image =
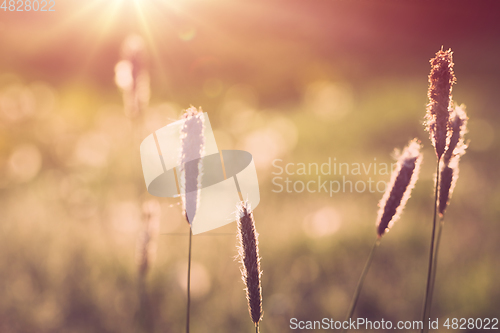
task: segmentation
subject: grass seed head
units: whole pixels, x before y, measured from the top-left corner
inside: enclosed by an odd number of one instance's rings
[[[447,139],[449,114],[452,106],[452,86],[456,81],[453,69],[452,49],[445,51],[441,49],[434,58],[430,60],[431,66],[431,71],[429,77],[429,88],[428,93],[429,103],[427,107],[426,122],[426,126],[435,149],[437,157],[440,158],[445,151]]]
[[[399,217],[404,208],[418,177],[419,169],[422,158],[420,151],[420,143],[414,138],[402,152],[398,159],[397,166],[391,175],[391,179],[388,184],[384,195],[379,203],[379,208],[377,221],[376,225],[377,229],[377,233],[379,238],[387,231],[391,228],[394,223]]]
[[[204,151],[205,140],[204,135],[204,118],[202,110],[192,107],[187,109],[183,116],[185,120],[181,130],[181,154],[180,158],[181,172],[181,186],[183,190],[182,200],[184,213],[189,224],[191,224],[194,218],[198,206],[201,186],[202,170],[202,158]]]
[[[246,287],[246,295],[248,302],[250,317],[256,326],[262,318],[261,276],[259,251],[258,248],[258,234],[255,227],[255,222],[248,203],[241,202],[238,208],[238,229],[239,251],[239,258],[241,265],[242,278]]]
[[[443,165],[440,171],[440,182],[438,188],[438,211],[441,217],[443,216],[448,205],[458,176],[458,168],[453,168],[447,165]]]
[[[124,41],[122,47],[122,60],[117,63],[115,67],[115,82],[122,91],[125,108],[125,112],[128,117],[133,118],[139,117],[149,105],[150,94],[149,75],[147,70],[146,59],[146,50],[143,39],[138,35],[130,35]]]
[[[464,136],[466,132],[466,127],[468,119],[465,111],[465,107],[463,106],[455,106],[452,114],[450,114],[449,139],[447,150],[443,156],[443,162],[440,169],[440,179],[438,189],[438,211],[441,217],[444,216],[445,211],[449,203],[456,183],[459,175],[459,167],[458,167],[461,156],[465,153],[467,146],[464,142]]]
[[[458,158],[465,153],[466,145],[464,142],[464,136],[466,132],[467,123],[468,119],[465,110],[465,105],[455,106],[453,111],[450,115],[448,135],[449,139],[448,145],[445,153],[443,157],[444,164],[448,165],[453,158]]]

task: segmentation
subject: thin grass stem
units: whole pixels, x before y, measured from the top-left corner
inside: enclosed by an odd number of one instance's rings
[[[186,333],[189,333],[190,313],[190,284],[191,278],[190,280],[191,266],[191,260],[192,240],[192,233],[190,228],[189,231],[189,246],[188,263],[187,284],[187,307],[186,328]]]
[[[440,158],[438,158],[437,161],[436,177],[435,188],[434,209],[433,218],[433,223],[430,249],[428,270],[426,286],[426,292],[423,307],[422,315],[422,319],[423,327],[421,331],[423,333],[428,332],[428,323],[427,318],[430,311],[430,298],[432,300],[431,283],[433,272],[434,252],[437,220],[436,218],[437,214],[438,196],[439,177],[440,171],[439,173]]]
[[[444,218],[442,215],[440,218],[440,222],[438,226],[437,234],[435,244],[433,263],[430,291],[430,294],[428,302],[429,303],[428,310],[429,316],[431,308],[434,289],[437,272],[438,256],[441,238],[442,232],[444,225]]]
[[[256,333],[259,333],[259,324],[257,323],[255,327],[256,327]]]
[[[366,262],[354,293],[346,320],[346,322],[350,320],[353,314],[357,304],[363,284],[371,264],[375,250],[378,246],[380,243],[380,238],[377,238],[371,250],[368,258]],[[343,332],[347,332],[347,329],[343,329],[342,333]]]

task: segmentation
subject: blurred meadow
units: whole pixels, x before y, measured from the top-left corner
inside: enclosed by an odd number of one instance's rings
[[[420,177],[400,220],[383,239],[362,291],[355,316],[376,320],[420,320],[431,232],[435,154],[423,124],[427,100],[429,61],[441,47],[453,50],[457,80],[452,98],[468,107],[470,145],[460,164],[460,176],[446,216],[432,314],[432,318],[500,318],[500,181],[498,174],[500,155],[498,97],[500,70],[500,26],[498,1],[356,1],[128,0],[55,0],[55,12],[12,12],[0,10],[0,333],[65,332],[179,332],[184,331],[186,274],[189,230],[178,198],[154,198],[146,190],[140,163],[139,144],[148,134],[180,118],[182,111],[192,105],[208,112],[219,150],[238,149],[250,151],[256,163],[261,199],[254,213],[260,244],[264,314],[260,332],[290,332],[289,320],[344,319],[359,276],[376,235],[375,223],[381,192],[347,190],[334,193],[278,190],[274,183],[318,181],[318,174],[297,175],[297,163],[379,163],[393,163],[392,152],[417,136],[423,144],[424,157]],[[253,332],[237,261],[236,222],[193,238],[191,332]],[[127,113],[122,92],[115,82],[115,65],[126,57],[123,44],[127,38],[142,38],[145,102],[139,115]],[[145,278],[147,312],[141,320],[139,310],[137,249],[144,226],[143,202],[159,202],[159,232],[156,253]],[[389,181],[389,174],[321,175],[322,180]],[[289,162],[294,175],[275,174]]]

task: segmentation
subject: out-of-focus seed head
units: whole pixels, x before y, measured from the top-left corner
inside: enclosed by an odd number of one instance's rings
[[[467,130],[467,124],[468,118],[466,114],[464,104],[459,106],[455,106],[453,111],[450,115],[448,136],[449,138],[447,148],[445,153],[443,157],[444,164],[449,164],[452,158],[459,157],[464,154],[467,147],[464,141],[464,137]]]
[[[440,171],[440,180],[438,188],[438,211],[440,216],[443,216],[451,198],[458,176],[458,167],[454,168],[443,164]]]
[[[438,189],[438,211],[441,217],[443,216],[452,196],[459,174],[459,167],[458,167],[461,156],[465,153],[467,146],[464,142],[464,136],[467,130],[467,123],[468,119],[465,110],[465,106],[455,106],[455,107],[450,117],[449,134],[448,132],[449,139],[447,149],[443,157],[443,161],[440,170]]]
[[[395,221],[399,219],[400,215],[404,208],[418,177],[419,170],[422,159],[422,155],[420,152],[420,143],[414,138],[399,156],[396,169],[392,172],[391,179],[387,186],[386,191],[379,204],[379,208],[376,226],[378,237],[380,237],[391,228]]]
[[[130,35],[124,41],[122,47],[122,60],[117,63],[115,67],[115,82],[122,91],[126,115],[131,118],[139,117],[147,107],[149,103],[150,94],[149,77],[146,62],[146,50],[144,41],[140,35]]]

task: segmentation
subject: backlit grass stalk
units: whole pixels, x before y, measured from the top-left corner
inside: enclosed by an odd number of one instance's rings
[[[420,144],[414,138],[398,157],[397,167],[393,172],[384,194],[379,204],[379,210],[376,224],[377,238],[373,246],[356,287],[346,319],[347,322],[352,318],[357,304],[364,281],[370,267],[376,248],[379,246],[381,238],[393,225],[399,218],[404,208],[418,177],[422,156],[420,152]],[[343,332],[348,331],[344,328]]]
[[[446,165],[446,160],[450,160],[450,155],[454,148],[453,146],[455,138],[452,133],[451,126],[452,115],[453,110],[452,103],[452,86],[456,81],[453,69],[452,50],[443,51],[442,48],[431,61],[431,71],[429,77],[429,88],[428,92],[429,102],[426,115],[426,128],[429,133],[431,141],[435,149],[437,159],[436,164],[436,171],[434,208],[428,268],[425,297],[423,305],[422,316],[423,327],[421,332],[426,332],[429,326],[428,322],[432,297],[433,285],[433,279],[435,267],[436,236],[438,205],[440,198],[439,191],[441,171],[440,164],[442,159]],[[447,181],[450,177],[447,177],[443,180]],[[447,176],[446,173],[441,176]]]
[[[199,202],[202,172],[202,159],[205,141],[204,136],[204,121],[203,112],[193,107],[187,109],[183,116],[185,120],[181,130],[181,154],[180,158],[181,172],[180,179],[181,193],[184,215],[190,227],[189,234],[189,248],[188,261],[187,284],[187,304],[186,327],[186,332],[189,333],[190,315],[190,285],[192,241],[192,234],[191,227]]]
[[[149,77],[146,64],[146,54],[144,41],[140,35],[130,35],[124,40],[121,52],[122,60],[117,63],[115,67],[115,82],[122,91],[125,108],[125,113],[128,118],[135,119],[141,117],[148,105],[150,96]]]
[[[430,294],[427,303],[427,315],[429,318],[431,312],[432,300],[435,283],[438,260],[438,255],[442,232],[444,225],[444,215],[450,200],[458,178],[459,170],[458,166],[460,158],[465,152],[467,146],[464,142],[464,136],[466,132],[467,118],[465,111],[465,106],[456,106],[450,115],[449,137],[449,141],[447,149],[443,157],[443,161],[440,169],[437,205],[438,205],[439,223],[436,238],[433,258],[431,279],[430,286]]]
[[[124,112],[125,116],[129,119],[132,131],[131,140],[131,144],[134,148],[139,145],[143,138],[144,116],[149,105],[150,95],[150,83],[147,62],[147,52],[143,38],[138,35],[133,34],[126,37],[122,44],[121,51],[121,59],[115,66],[115,83],[121,91],[123,100]]]
[[[125,114],[130,120],[132,131],[130,137],[132,147],[138,145],[142,137],[142,116],[149,103],[149,78],[146,63],[146,50],[142,38],[137,35],[130,35],[123,41],[121,53],[122,59],[115,65],[115,83],[122,92]],[[151,200],[142,203],[142,227],[137,242],[136,257],[138,268],[137,288],[138,288],[139,307],[136,317],[141,330],[154,331],[154,318],[150,309],[150,305],[146,287],[146,278],[156,254],[156,239],[158,234],[161,208],[156,200]],[[134,163],[134,169],[140,166]],[[133,103],[134,99],[138,103]]]
[[[417,180],[423,155],[419,152],[421,147],[419,141],[414,138],[398,157],[397,167],[392,174],[386,190],[379,204],[378,216],[376,225],[378,238],[382,237],[393,225],[400,217],[413,188]]]
[[[433,217],[432,227],[431,242],[429,254],[428,269],[427,279],[426,284],[426,291],[425,295],[423,308],[422,313],[422,319],[423,325],[422,332],[427,332],[429,324],[427,319],[430,309],[429,307],[431,298],[432,283],[433,267],[435,251],[436,220],[437,213],[438,199],[438,194],[439,174],[440,176],[439,168],[440,164],[440,160],[438,157],[437,162],[437,166],[435,184],[435,191]]]
[[[371,265],[372,260],[376,249],[379,246],[380,242],[380,238],[377,237],[377,238],[371,250],[362,272],[362,273],[359,279],[352,299],[351,302],[346,320],[347,322],[351,318],[355,310],[364,281],[367,274]],[[344,333],[348,330],[344,329],[343,331]]]
[[[452,86],[456,81],[453,69],[454,64],[452,58],[452,50],[443,51],[442,49],[437,52],[435,57],[430,60],[431,66],[431,71],[429,75],[429,87],[428,92],[429,104],[427,105],[426,122],[426,128],[429,133],[431,141],[435,149],[438,161],[444,153],[447,145],[448,137],[447,139],[449,116],[452,106]]]
[[[151,311],[145,282],[147,275],[156,256],[156,251],[157,245],[156,240],[159,232],[160,214],[160,205],[155,199],[144,203],[142,208],[143,210],[143,229],[138,240],[137,247],[138,282],[139,307],[138,316],[140,326],[147,331],[152,331],[154,327],[153,317],[151,315]]]
[[[245,287],[250,317],[255,326],[256,332],[259,333],[259,323],[262,317],[262,311],[261,278],[262,272],[260,268],[260,259],[258,245],[258,234],[256,230],[255,223],[249,203],[241,202],[238,208],[238,229],[239,251],[239,258],[241,265],[241,271],[242,277]]]

